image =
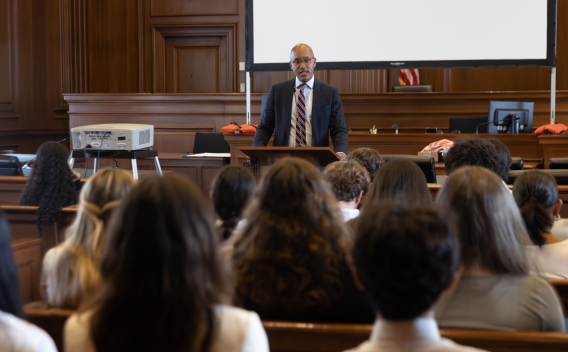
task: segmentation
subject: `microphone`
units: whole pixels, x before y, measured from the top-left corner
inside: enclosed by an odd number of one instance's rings
[[[395,129],[395,134],[398,134],[398,125],[396,124],[392,124],[390,127]]]
[[[516,115],[509,115],[510,117],[505,118],[501,120],[495,121],[497,122],[501,122],[511,120],[516,121],[521,119]],[[480,126],[490,124],[495,122],[493,121],[489,121],[491,122],[486,122],[479,124],[476,128],[476,134],[478,134],[478,129]]]
[[[31,162],[37,158],[37,155],[29,161],[23,166],[22,165],[22,169],[32,169],[32,167],[30,166],[28,166]],[[60,143],[64,141],[69,140],[69,136],[68,138],[66,138],[56,142],[56,143]]]

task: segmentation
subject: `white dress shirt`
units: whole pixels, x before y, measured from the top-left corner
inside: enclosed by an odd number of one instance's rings
[[[19,352],[57,352],[56,346],[50,336],[43,330],[34,325],[27,322],[11,314],[0,311],[0,351]]]
[[[360,214],[360,213],[359,209],[341,209],[341,214],[344,222],[346,222],[353,219],[358,217]]]
[[[568,239],[568,220],[564,219],[560,219],[555,221],[553,226],[551,230],[551,233],[555,236],[561,239]]]
[[[438,328],[436,321],[432,318],[418,318],[411,321],[402,321],[396,322],[377,319],[374,325],[370,339],[356,347],[345,352],[479,352],[484,351],[475,348],[459,345],[452,341],[441,337]]]
[[[216,333],[216,338],[211,342],[210,352],[269,352],[268,338],[258,315],[254,312],[234,307],[222,305],[217,305],[216,310],[218,321],[218,329]],[[64,330],[64,350],[67,352],[95,352],[96,350],[93,342],[90,336],[90,319],[92,311],[74,314],[67,320]]]
[[[306,147],[313,147],[312,134],[312,120],[313,88],[315,77],[314,75],[307,83],[307,87],[303,88],[305,98],[306,116]],[[303,83],[296,76],[295,81],[295,91],[294,98],[292,101],[292,105],[291,124],[289,142],[288,147],[295,147],[296,134],[296,130],[297,110],[296,105],[298,100],[300,99],[299,96],[300,91],[297,87]]]
[[[564,241],[551,244],[546,244],[541,247],[534,245],[525,247],[525,249],[527,256],[533,258],[529,262],[529,266],[531,274],[540,276],[547,279],[568,279],[568,240],[562,240]]]

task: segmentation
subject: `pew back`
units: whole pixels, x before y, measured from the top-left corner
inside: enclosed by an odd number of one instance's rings
[[[268,336],[271,352],[338,352],[355,347],[369,338],[373,325],[308,323],[264,321],[263,324]],[[506,352],[553,351],[568,351],[568,334],[537,332],[511,332],[453,329],[440,329],[441,335],[460,344],[479,348],[494,352]]]

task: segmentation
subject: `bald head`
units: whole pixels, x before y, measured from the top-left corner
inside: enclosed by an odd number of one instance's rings
[[[307,82],[313,77],[314,71],[316,64],[316,60],[314,56],[313,51],[311,47],[305,44],[298,44],[292,48],[290,55],[290,66],[293,71],[298,79],[302,82]]]

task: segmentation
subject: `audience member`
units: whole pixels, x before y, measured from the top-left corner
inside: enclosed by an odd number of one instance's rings
[[[47,252],[43,261],[43,280],[46,286],[46,301],[50,306],[76,309],[82,301],[87,300],[100,289],[100,277],[97,262],[105,236],[105,230],[113,210],[128,193],[134,184],[134,180],[129,172],[119,169],[106,169],[100,171],[88,180],[82,190],[76,218],[66,232],[66,238],[64,242]]]
[[[392,202],[418,206],[431,204],[432,201],[431,194],[428,188],[426,178],[421,169],[412,161],[405,159],[393,159],[388,162],[380,169],[375,178],[375,181],[368,202]]]
[[[444,158],[445,167],[447,176],[451,176],[454,171],[463,166],[478,166],[486,168],[498,175],[502,174],[503,167],[501,159],[494,145],[486,140],[474,138],[460,138],[455,141],[454,146],[447,152]]]
[[[551,229],[554,223],[554,217],[559,214],[563,202],[558,197],[558,189],[556,181],[551,175],[536,170],[522,174],[514,180],[513,195],[524,221],[533,245],[525,247],[528,255],[533,260],[531,270],[534,273],[549,279],[568,279],[568,240],[563,240],[551,234]]]
[[[365,295],[357,288],[348,268],[346,256],[349,233],[341,217],[337,203],[325,178],[313,165],[303,159],[285,158],[274,164],[264,176],[245,214],[247,224],[243,230],[243,237],[236,243],[234,257],[237,279],[237,300],[243,307],[256,311],[263,319],[370,323],[375,320],[371,304]]]
[[[519,210],[509,192],[502,184],[502,180],[492,172],[484,168],[476,167],[464,167],[453,171],[437,196],[436,203],[445,207],[449,213],[448,219],[460,238],[462,275],[454,290],[440,300],[436,307],[436,318],[440,326],[446,327],[497,330],[540,331],[551,331],[564,332],[564,321],[561,306],[553,288],[543,278],[528,275],[528,265],[523,246],[530,243]]]
[[[509,151],[507,147],[499,140],[495,138],[489,138],[487,141],[493,145],[500,159],[501,163],[501,169],[497,174],[504,182],[508,182],[508,174],[510,170],[512,162],[511,156]]]
[[[22,319],[23,315],[22,308],[22,303],[20,294],[18,278],[12,255],[12,241],[8,224],[3,212],[0,209],[0,351],[21,352],[56,352],[57,350],[53,341],[46,332]]]
[[[330,184],[337,200],[344,221],[348,221],[359,216],[359,211],[358,207],[364,194],[366,193],[370,183],[370,179],[368,173],[357,161],[350,160],[348,161],[339,161],[329,164],[323,172]]]
[[[70,169],[68,162],[69,154],[68,150],[61,144],[54,142],[47,142],[38,147],[37,156],[33,170],[22,192],[19,205],[38,206],[38,224],[41,225],[54,223],[59,212],[64,207],[76,204],[78,192],[80,188],[80,175]]]
[[[111,220],[101,254],[102,290],[93,307],[70,317],[65,326],[65,346],[67,352],[84,351],[199,351],[218,352],[234,350],[245,351],[268,351],[268,342],[259,318],[255,313],[224,305],[229,299],[228,275],[219,257],[213,219],[213,210],[198,188],[190,180],[175,174],[168,174],[163,177],[150,177],[138,182],[120,205]]]
[[[459,241],[451,232],[439,211],[428,206],[404,208],[387,203],[371,205],[365,208],[359,219],[359,229],[353,252],[353,259],[356,270],[355,274],[372,300],[377,312],[377,317],[370,340],[349,351],[354,352],[403,351],[473,351],[481,350],[462,346],[440,336],[432,307],[436,300],[456,282],[459,260]]]
[[[255,182],[254,177],[250,171],[244,167],[239,165],[230,165],[222,168],[220,172],[217,174],[212,183],[212,191],[211,196],[215,210],[220,220],[215,223],[220,233],[221,239],[226,240],[230,237],[236,227],[241,227],[245,224],[241,220],[241,214],[253,193],[255,186]]]
[[[348,160],[354,160],[361,164],[368,172],[370,177],[371,183],[374,182],[375,177],[380,168],[385,164],[384,160],[381,156],[376,150],[368,148],[359,148],[351,152],[348,156]]]

